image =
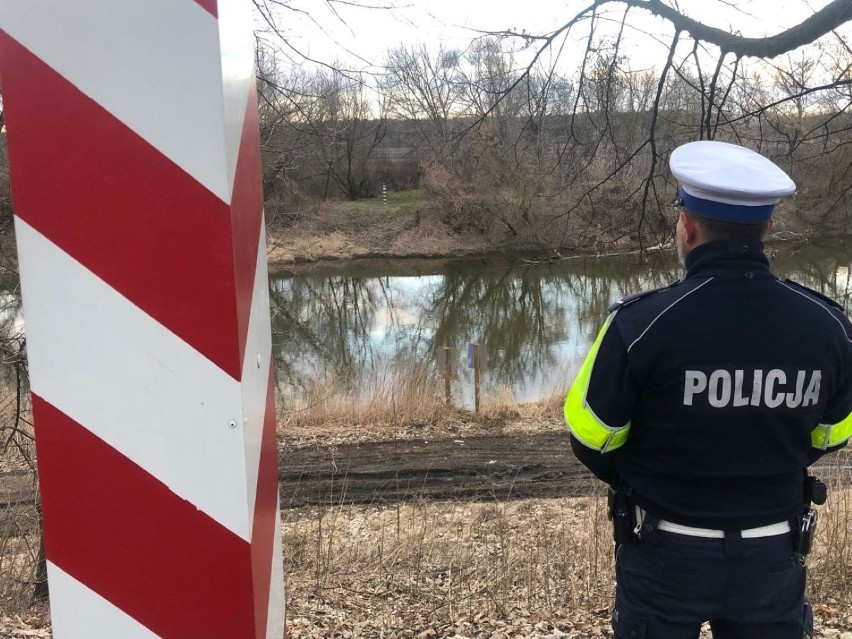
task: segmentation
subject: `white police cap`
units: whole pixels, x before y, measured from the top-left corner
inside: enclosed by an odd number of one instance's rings
[[[696,141],[680,146],[673,151],[670,160],[670,170],[680,184],[679,193],[686,209],[698,216],[739,223],[759,223],[769,219],[780,198],[794,194],[796,185],[784,171],[767,158],[745,147],[716,141]]]

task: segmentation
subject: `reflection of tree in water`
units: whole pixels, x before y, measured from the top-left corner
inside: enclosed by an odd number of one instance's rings
[[[574,321],[575,326],[591,341],[606,318],[608,307],[619,298],[629,294],[670,284],[682,275],[672,254],[653,254],[649,259],[641,261],[635,257],[608,258],[600,259],[593,258],[565,261],[564,266],[558,265],[564,284],[581,303]]]
[[[583,341],[590,341],[605,315],[607,306],[621,294],[667,281],[659,269],[633,260],[596,260],[591,258],[547,264],[500,265],[479,261],[454,262],[409,290],[398,279],[387,275],[380,277],[308,276],[274,280],[272,285],[273,331],[280,379],[298,385],[307,377],[330,376],[350,388],[363,382],[363,375],[377,375],[401,364],[433,359],[438,346],[461,346],[470,341],[487,345],[492,379],[507,385],[536,371],[561,365],[552,347],[567,339],[569,332],[583,334]]]
[[[315,274],[277,279],[272,282],[273,331],[279,378],[297,386],[318,378],[330,378],[343,389],[368,389],[375,379],[416,363],[434,361],[436,349],[444,345],[462,347],[469,341],[485,345],[488,351],[490,380],[511,387],[572,363],[563,361],[569,351],[584,354],[606,317],[608,305],[623,295],[669,284],[683,275],[674,255],[670,252],[637,257],[568,259],[549,263],[502,264],[494,261],[470,260],[434,265],[413,277],[388,275],[394,264],[352,276]],[[776,254],[772,266],[781,277],[789,276],[842,302],[850,295],[849,256],[844,252],[807,249]]]
[[[279,380],[301,386],[305,374],[332,375],[336,382],[352,382],[351,371],[365,367],[371,361],[372,353],[368,336],[377,310],[385,303],[380,294],[382,287],[374,280],[346,277],[319,278],[313,277],[293,278],[273,280],[270,287],[270,300],[272,315],[273,348]]]
[[[776,274],[782,277],[788,277],[837,301],[849,312],[849,304],[852,293],[852,280],[850,280],[850,268],[852,268],[852,256],[845,250],[827,250],[821,247],[811,246],[804,246],[797,250],[777,254],[771,266]]]
[[[491,269],[487,268],[480,272],[472,272],[468,269],[454,269],[445,275],[443,286],[436,292],[428,307],[426,315],[436,327],[432,346],[455,345],[474,342],[486,345],[493,371],[501,378],[514,379],[525,370],[551,364],[549,346],[564,336],[565,326],[554,320],[560,316],[558,291],[551,290],[550,281],[542,277],[531,268],[511,268]]]

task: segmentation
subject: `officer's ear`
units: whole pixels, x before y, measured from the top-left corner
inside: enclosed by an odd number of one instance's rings
[[[695,217],[690,214],[685,210],[681,210],[680,215],[680,220],[684,233],[683,237],[686,248],[691,248],[700,244],[702,240],[701,235],[701,228],[699,223]]]

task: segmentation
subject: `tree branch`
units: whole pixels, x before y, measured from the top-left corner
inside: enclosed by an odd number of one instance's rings
[[[668,21],[678,30],[689,33],[694,39],[716,45],[724,52],[734,53],[738,57],[772,58],[812,42],[852,19],[852,3],[847,0],[834,0],[825,7],[799,24],[773,36],[758,38],[748,38],[706,25],[686,16],[665,4],[660,0],[603,0],[600,4],[617,2],[644,9]]]
[[[694,40],[718,46],[722,51],[740,57],[772,58],[813,42],[844,24],[852,20],[852,3],[848,0],[833,0],[825,7],[800,23],[772,36],[753,38],[737,35],[718,28],[706,25],[687,16],[659,0],[596,0],[553,32],[543,36],[510,30],[484,33],[500,37],[520,37],[529,44],[543,42],[548,46],[557,36],[582,20],[594,15],[600,7],[610,4],[620,4],[645,10],[671,23],[676,30],[690,34]]]

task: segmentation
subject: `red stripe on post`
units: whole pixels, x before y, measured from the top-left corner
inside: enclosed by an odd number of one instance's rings
[[[256,639],[266,639],[266,629],[269,607],[278,605],[283,606],[285,602],[269,602],[269,596],[275,534],[281,534],[277,527],[278,489],[278,473],[276,435],[276,416],[274,400],[274,377],[271,369],[268,390],[261,447],[252,539],[252,552],[253,580],[255,596],[255,609]]]
[[[251,308],[255,285],[254,279],[257,268],[258,250],[265,250],[259,244],[261,225],[263,221],[263,193],[261,173],[260,148],[257,101],[255,82],[250,82],[248,101],[236,167],[231,202],[231,218],[234,247],[234,261],[237,308],[237,321],[241,362],[244,354],[249,326]]]
[[[48,402],[33,394],[47,557],[50,561],[161,637],[196,637],[229,639],[248,636],[245,630],[254,627],[251,560],[254,553],[249,544],[211,519]],[[161,604],[151,605],[155,596]]]
[[[218,0],[193,0],[198,4],[206,10],[215,17],[218,18]]]
[[[7,104],[15,213],[143,310],[238,380],[242,362],[240,343],[245,341],[244,330],[238,331],[231,218],[228,206],[166,157],[11,38],[0,31],[0,55],[16,63],[3,66],[3,84],[18,99]],[[74,152],[50,153],[54,148],[70,149]],[[51,188],[42,188],[44,179],[51,180]]]

